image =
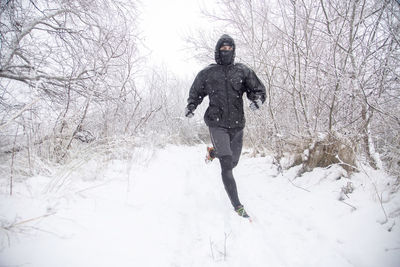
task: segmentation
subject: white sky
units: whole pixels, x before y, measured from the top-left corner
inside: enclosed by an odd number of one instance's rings
[[[205,22],[201,17],[200,10],[200,5],[205,1],[199,0],[143,0],[143,7],[141,28],[145,37],[145,44],[153,51],[151,57],[154,63],[166,65],[170,71],[184,75],[195,75],[202,67],[195,60],[190,58],[187,51],[183,51],[184,47],[184,35],[188,30],[197,26],[204,26]]]

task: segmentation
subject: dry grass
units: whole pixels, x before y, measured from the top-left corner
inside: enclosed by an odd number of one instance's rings
[[[345,138],[340,138],[334,134],[330,134],[319,140],[311,142],[308,148],[304,154],[303,152],[303,166],[299,173],[300,176],[302,173],[310,171],[317,167],[321,167],[323,168],[328,167],[334,164],[339,164],[349,173],[356,171],[356,152],[355,154],[356,145],[349,140],[343,139]]]

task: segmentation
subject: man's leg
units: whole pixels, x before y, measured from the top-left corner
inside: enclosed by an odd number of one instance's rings
[[[219,159],[221,166],[221,174],[225,189],[233,206],[235,209],[239,206],[241,206],[238,196],[236,183],[232,173],[233,165],[233,153],[231,149],[231,138],[229,133],[227,129],[221,128],[210,128],[210,134],[213,145],[216,150],[216,154]]]
[[[219,157],[228,155],[232,156],[232,152],[230,144],[231,141],[230,136],[227,129],[219,127],[211,127],[209,128],[211,141],[215,149],[215,155],[218,159]]]
[[[236,183],[233,175],[232,168],[232,156],[223,156],[219,158],[221,166],[221,174],[225,189],[231,202],[232,205],[236,210],[241,204],[239,200]]]
[[[237,165],[239,161],[241,154],[243,143],[243,129],[234,129],[236,130],[232,131],[231,137],[231,141],[230,145],[232,153],[233,168],[235,168]]]

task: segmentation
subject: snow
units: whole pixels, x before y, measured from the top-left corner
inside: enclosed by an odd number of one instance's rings
[[[240,266],[351,267],[395,267],[400,266],[400,236],[397,224],[400,201],[398,194],[388,194],[388,183],[392,182],[391,178],[378,171],[367,170],[346,178],[342,169],[336,166],[326,169],[318,169],[294,179],[298,167],[287,170],[282,175],[277,173],[270,157],[249,158],[244,153],[238,166],[234,171],[241,200],[254,220],[252,223],[238,216],[233,212],[221,181],[219,165],[217,159],[207,166],[204,162],[205,146],[168,146],[163,149],[140,152],[146,160],[114,160],[108,163],[93,160],[67,176],[59,174],[62,178],[37,176],[15,184],[13,197],[7,196],[4,191],[0,196],[0,237],[2,248],[0,252],[0,266],[29,266],[48,267],[60,266]],[[343,198],[344,202],[338,199],[343,196],[342,189],[350,181],[355,190]],[[389,217],[387,221],[377,195],[382,198],[385,211]],[[54,180],[61,181],[54,186]],[[14,224],[13,228],[4,229]]]

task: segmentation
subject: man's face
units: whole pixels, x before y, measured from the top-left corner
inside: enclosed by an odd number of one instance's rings
[[[228,45],[224,45],[220,47],[220,51],[232,51],[233,49],[233,47]]]

